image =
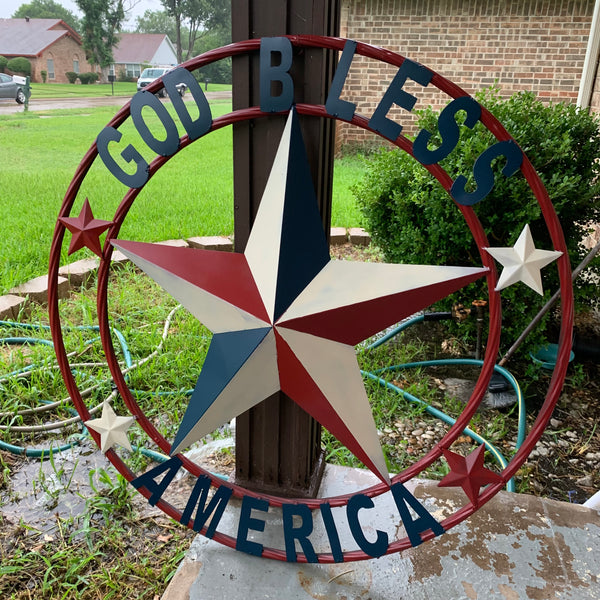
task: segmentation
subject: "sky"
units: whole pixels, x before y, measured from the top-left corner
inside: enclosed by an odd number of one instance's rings
[[[135,24],[135,18],[142,15],[147,10],[163,10],[160,0],[139,0],[130,12],[130,15],[126,24],[127,27],[133,28]],[[23,4],[28,4],[31,0],[0,0],[0,18],[10,18],[15,11]],[[78,16],[81,16],[81,13],[73,0],[53,0]],[[129,3],[135,3],[135,0],[126,0],[125,4]]]

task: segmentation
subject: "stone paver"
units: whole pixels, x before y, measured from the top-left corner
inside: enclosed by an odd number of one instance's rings
[[[44,305],[48,303],[48,276],[44,275],[33,279],[10,290],[9,293],[20,296],[27,297],[32,301]],[[69,281],[64,277],[58,276],[58,299],[67,298],[70,288]]]
[[[12,294],[8,294],[0,297],[0,320],[16,320],[27,316],[29,312],[28,307],[28,302],[26,298]]]
[[[222,236],[200,236],[196,237],[188,238],[187,241],[191,247],[210,250],[233,251],[233,243],[229,238]]]
[[[369,233],[362,228],[350,228],[349,233],[349,239],[352,244],[366,246],[370,244],[371,240]]]

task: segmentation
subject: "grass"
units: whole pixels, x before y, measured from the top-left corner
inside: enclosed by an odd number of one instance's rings
[[[0,206],[1,259],[0,264],[0,293],[47,271],[48,254],[54,228],[63,197],[79,163],[97,135],[115,113],[115,107],[39,112],[0,117],[0,164],[2,168],[2,202]],[[148,241],[206,235],[230,235],[233,231],[232,141],[230,127],[202,138],[180,153],[157,173],[140,194],[125,222],[119,237]],[[111,220],[127,188],[115,179],[98,159],[92,167],[81,189],[72,214],[77,214],[86,196],[97,218]],[[336,161],[332,222],[334,226],[358,226],[362,217],[348,188],[360,177],[363,170],[361,159],[354,157]],[[130,123],[122,126],[123,140],[117,148],[119,152],[130,142],[140,149],[144,145]],[[211,103],[213,116],[224,114],[231,109],[227,101]],[[74,260],[86,256],[85,251],[68,260]],[[150,152],[144,152],[147,159],[153,158]]]
[[[116,96],[133,96],[137,91],[135,83],[127,82],[114,82],[114,94],[111,84],[95,84],[83,85],[79,84],[33,83],[31,84],[33,100],[39,99],[56,98],[81,98],[102,97],[114,95]],[[231,90],[231,84],[215,84],[211,83],[208,86],[208,92],[223,91],[227,91]]]
[[[133,490],[121,476],[105,472],[99,473],[102,484],[86,502],[86,512],[78,517],[65,518],[56,514],[54,531],[49,534],[23,524],[9,529],[5,522],[0,537],[0,596],[7,600],[24,600],[29,598],[90,600],[95,599],[145,598],[151,600],[160,596],[184,555],[192,538],[192,533],[174,525],[164,518],[140,519],[131,506],[131,497]]]

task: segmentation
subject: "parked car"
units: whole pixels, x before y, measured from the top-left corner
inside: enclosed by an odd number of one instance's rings
[[[10,98],[15,99],[17,103],[24,104],[26,99],[25,91],[21,85],[16,83],[11,76],[0,72],[0,98]]]
[[[143,70],[137,81],[137,90],[139,91],[157,79],[161,77],[174,68],[172,67],[150,67]],[[184,95],[187,87],[184,83],[176,85],[181,97]],[[163,88],[156,94],[160,97],[166,97],[166,90]]]

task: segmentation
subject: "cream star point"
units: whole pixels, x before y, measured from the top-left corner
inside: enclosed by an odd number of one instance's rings
[[[484,248],[488,253],[504,267],[494,291],[499,291],[511,285],[520,281],[528,286],[541,295],[543,295],[543,290],[541,278],[541,269],[561,256],[563,252],[536,249],[532,237],[528,224],[526,224],[514,246],[510,248]]]
[[[89,420],[84,423],[87,427],[99,433],[101,437],[101,451],[105,452],[117,444],[131,451],[132,447],[127,436],[127,431],[135,420],[135,417],[127,417],[117,416],[108,401],[104,401],[103,405],[101,417]]]

